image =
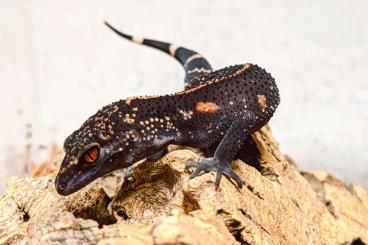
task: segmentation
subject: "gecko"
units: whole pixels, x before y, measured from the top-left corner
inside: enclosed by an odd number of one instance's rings
[[[169,144],[193,147],[205,151],[213,148],[212,155],[202,157],[198,160],[190,160],[185,165],[185,169],[193,169],[188,179],[194,178],[203,173],[215,172],[215,188],[219,188],[221,177],[225,176],[239,188],[243,187],[244,181],[232,170],[231,164],[241,149],[247,146],[246,142],[251,138],[251,134],[257,131],[267,123],[273,115],[280,102],[279,92],[274,79],[270,74],[256,64],[246,63],[227,67],[217,70],[213,70],[209,62],[199,53],[184,47],[164,42],[129,35],[122,32],[105,22],[107,26],[118,35],[135,43],[155,48],[169,54],[181,63],[185,73],[184,80],[185,86],[184,90],[169,95],[128,97],[105,106],[90,117],[76,130],[65,139],[64,146],[65,154],[55,181],[55,187],[58,193],[65,196],[74,193],[98,178],[118,169],[128,168],[138,161],[146,158],[151,159],[158,159],[164,155]]]

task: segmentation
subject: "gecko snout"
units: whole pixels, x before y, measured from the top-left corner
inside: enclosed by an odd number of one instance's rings
[[[66,195],[65,191],[66,187],[66,183],[65,182],[60,180],[59,176],[58,174],[55,180],[55,188],[58,193],[62,195]]]

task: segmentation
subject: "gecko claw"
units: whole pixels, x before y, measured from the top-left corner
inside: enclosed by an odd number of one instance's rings
[[[185,166],[186,171],[187,169],[195,167],[195,169],[191,174],[188,179],[192,179],[196,177],[202,172],[208,173],[212,171],[216,171],[215,187],[218,189],[222,176],[223,175],[224,175],[235,182],[239,188],[243,188],[242,187],[244,183],[241,179],[232,169],[229,163],[227,162],[221,162],[217,159],[213,158],[203,158],[202,160],[197,161],[189,160]]]

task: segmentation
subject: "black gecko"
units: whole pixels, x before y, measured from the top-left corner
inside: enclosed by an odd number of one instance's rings
[[[234,181],[241,188],[243,183],[239,176],[232,170],[231,163],[236,157],[240,149],[250,137],[250,134],[258,130],[266,124],[272,116],[280,101],[278,89],[272,76],[257,65],[249,64],[236,65],[213,71],[208,61],[197,52],[171,44],[147,39],[138,38],[122,33],[106,23],[106,25],[119,35],[134,42],[159,49],[173,56],[183,65],[185,72],[185,90],[172,95],[156,96],[133,97],[118,101],[104,107],[86,121],[79,129],[75,131],[65,140],[64,147],[66,153],[55,181],[56,190],[62,195],[68,195],[80,189],[99,177],[109,173],[117,169],[126,168],[138,161],[145,158],[157,159],[163,155],[167,146],[171,144],[190,146],[201,149],[205,152],[214,149],[213,157],[203,158],[199,161],[191,161],[186,164],[186,168],[196,167],[189,178],[193,178],[202,172],[217,171],[215,185],[217,189],[223,174]]]

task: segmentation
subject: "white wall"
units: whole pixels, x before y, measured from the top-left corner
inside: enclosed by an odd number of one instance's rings
[[[274,132],[284,152],[289,154],[300,164],[302,169],[320,169],[329,171],[351,182],[368,185],[368,155],[367,150],[368,122],[368,4],[366,0],[284,1],[223,1],[219,0],[203,1],[190,0],[182,1],[80,1],[0,0],[0,159],[0,192],[7,176],[24,174],[24,163],[37,162],[46,156],[48,147],[54,142],[61,145],[65,137],[74,130],[89,116],[105,104],[132,95],[172,93],[182,88],[183,73],[178,63],[167,56],[153,50],[133,45],[117,37],[102,24],[102,20],[108,20],[114,25],[130,33],[175,42],[197,50],[206,56],[215,68],[220,68],[227,65],[248,62],[258,63],[272,73],[281,88],[282,104],[271,122]],[[26,154],[27,143],[32,143],[32,154]],[[32,137],[26,136],[32,131]]]

